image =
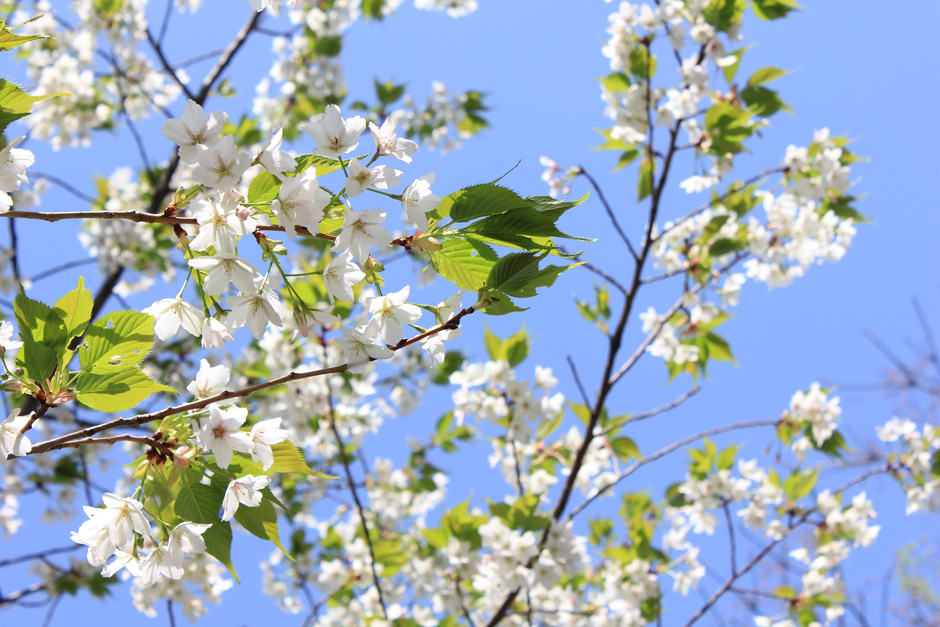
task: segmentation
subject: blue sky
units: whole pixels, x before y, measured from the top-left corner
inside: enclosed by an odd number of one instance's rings
[[[940,332],[937,238],[940,232],[935,190],[940,132],[932,119],[940,94],[931,47],[940,8],[925,0],[907,3],[902,27],[881,3],[832,0],[812,3],[789,19],[768,24],[749,17],[744,29],[745,40],[759,44],[745,55],[741,75],[772,64],[792,72],[776,84],[794,114],[780,114],[739,167],[743,177],[777,163],[788,144],[806,145],[818,127],[856,139],[853,150],[871,160],[852,169],[864,198],[857,207],[873,221],[862,226],[845,260],[813,268],[790,287],[773,291],[749,284],[745,289],[736,316],[721,329],[734,351],[739,366],[716,365],[701,394],[675,412],[637,426],[629,435],[648,453],[682,435],[733,421],[778,417],[794,391],[818,380],[833,383],[878,382],[888,364],[862,333],[868,328],[904,355],[905,338],[917,343],[921,334],[909,299],[917,297]],[[597,78],[610,70],[600,50],[612,4],[591,0],[481,0],[478,12],[459,21],[409,8],[383,23],[357,24],[348,32],[343,55],[352,99],[371,93],[373,77],[404,82],[420,102],[436,79],[458,90],[475,88],[488,93],[490,129],[449,155],[419,153],[408,173],[416,176],[436,170],[438,193],[494,178],[522,160],[504,182],[525,195],[545,194],[538,157],[547,155],[564,165],[582,165],[597,178],[629,233],[639,233],[645,219],[645,206],[635,203],[633,171],[610,174],[616,154],[590,151],[600,138],[592,129],[605,125]],[[535,363],[552,366],[568,396],[576,396],[564,358],[571,354],[590,392],[594,390],[605,340],[574,310],[571,295],[590,296],[594,277],[578,270],[569,272],[524,314],[498,319],[469,318],[464,326],[462,349],[483,360],[482,322],[506,336],[524,323],[536,338],[522,372],[530,377]],[[936,517],[904,518],[901,492],[887,480],[866,485],[879,511],[883,537],[870,549],[852,557],[849,581],[862,588],[885,573],[897,547],[936,525]],[[210,624],[263,624],[277,611],[272,601],[260,595],[255,561],[268,549],[245,535],[237,535],[235,548],[244,589],[227,593],[222,607],[211,607]],[[139,162],[128,138],[121,136],[92,149],[52,154],[33,143],[39,171],[62,173],[88,191],[90,173],[109,174],[117,166]],[[655,359],[647,357],[611,397],[612,413],[640,412],[673,399],[691,384],[682,378],[666,387],[664,367]],[[629,263],[618,240],[612,239],[600,205],[592,199],[566,215],[562,230],[599,239],[586,247],[586,257],[614,273],[627,271]],[[846,389],[841,392],[844,429],[859,449],[874,440],[873,426],[891,418],[894,401]],[[460,457],[444,457],[440,464],[452,470],[451,497],[456,502],[471,490],[479,497],[503,489],[494,473],[485,473],[487,449],[477,448]],[[426,432],[438,415],[434,407],[384,427],[382,454],[398,458],[406,452],[405,435]],[[226,41],[248,15],[247,1],[244,10],[234,11],[208,33],[185,43],[179,57]],[[267,39],[254,40],[233,77],[240,91],[250,94],[253,79],[267,71],[253,59],[266,59]],[[24,246],[21,264],[36,271],[83,255],[76,245],[63,252],[44,246]],[[11,542],[0,543],[0,558],[48,546],[49,529],[34,522]],[[662,465],[635,476],[629,490],[662,489],[662,474],[681,479],[683,456],[678,453]],[[98,605],[84,599],[65,599],[59,619],[75,624],[99,624]],[[666,217],[682,215],[702,202],[673,186],[665,205]],[[112,620],[139,620],[126,593],[119,590],[107,608]],[[749,431],[732,439],[747,443],[744,456],[760,456],[771,434]],[[38,297],[52,296],[74,285],[74,273],[36,286]],[[636,311],[672,302],[675,287],[648,291]],[[43,210],[78,209],[71,197],[50,193]],[[156,156],[166,152],[156,121],[146,126]],[[73,225],[59,224],[51,232],[65,244],[74,241]],[[39,624],[39,614],[16,609],[3,617]],[[834,486],[853,475],[833,469],[822,476]],[[19,222],[21,238],[51,231]],[[628,333],[628,352],[641,338],[637,319]],[[679,163],[674,182],[692,173],[692,163]],[[0,571],[0,588],[8,592],[16,581]],[[188,33],[195,21],[182,17],[173,25]],[[660,76],[672,78],[672,60],[662,60]],[[57,527],[57,547],[68,544],[66,529]],[[580,197],[588,188],[581,180],[572,195]],[[23,516],[29,521],[30,499],[23,498]],[[715,547],[706,551],[706,564],[720,553]],[[143,308],[153,299],[142,298],[131,303]],[[216,101],[208,109],[236,107]]]

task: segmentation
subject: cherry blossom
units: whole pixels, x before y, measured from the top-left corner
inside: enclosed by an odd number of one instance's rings
[[[270,477],[266,476],[255,477],[250,474],[233,480],[229,484],[225,492],[222,505],[223,513],[221,520],[228,521],[233,518],[240,504],[249,507],[259,507],[263,498],[262,490],[270,483]]]
[[[201,447],[215,455],[216,462],[220,468],[227,468],[231,462],[235,451],[249,453],[252,447],[248,433],[241,431],[240,427],[245,423],[247,416],[247,409],[233,406],[225,408],[221,408],[216,405],[211,405],[209,416],[202,421],[196,433],[196,437]]]
[[[169,139],[179,145],[179,155],[181,160],[190,164],[196,164],[199,157],[199,148],[213,148],[220,140],[220,134],[229,116],[223,112],[215,112],[207,116],[202,106],[189,99],[186,104],[181,118],[166,120],[161,127],[162,133]]]
[[[317,122],[306,122],[299,125],[299,129],[306,132],[317,144],[315,153],[325,157],[336,159],[352,151],[358,146],[359,138],[366,127],[366,122],[361,116],[355,116],[344,120],[341,115],[341,109],[336,105],[328,105],[325,109],[321,120]]]

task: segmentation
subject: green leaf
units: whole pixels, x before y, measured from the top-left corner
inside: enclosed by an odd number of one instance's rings
[[[247,203],[268,203],[277,198],[281,184],[282,182],[265,169],[254,178],[249,186],[247,198]]]
[[[483,287],[496,261],[489,254],[492,250],[487,253],[468,241],[456,239],[447,239],[442,242],[442,250],[430,253],[430,260],[433,268],[441,276],[461,288],[473,291],[477,291]]]
[[[57,93],[41,96],[32,96],[13,83],[0,78],[0,133],[12,122],[29,114],[34,103],[53,97],[69,95],[64,93]]]
[[[754,0],[752,7],[755,14],[760,18],[764,20],[774,20],[786,16],[790,12],[802,8],[795,0]]]
[[[91,318],[94,302],[90,291],[84,288],[83,278],[79,276],[77,288],[56,301],[55,307],[61,314],[68,334],[70,338],[81,336]]]
[[[288,441],[285,441],[271,446],[274,457],[274,463],[268,470],[266,474],[272,475],[277,472],[284,473],[289,472],[300,473],[324,479],[337,479],[338,477],[316,471],[309,467],[302,453],[298,448]]]
[[[712,257],[716,257],[745,249],[745,244],[739,240],[728,238],[719,238],[712,243],[709,247],[709,253]]]
[[[210,486],[195,482],[183,484],[174,503],[174,511],[184,521],[213,525],[202,536],[206,544],[206,551],[221,562],[231,571],[234,579],[239,580],[231,561],[231,553],[232,533],[230,524],[219,519],[218,513],[221,508],[224,494]]]
[[[782,487],[784,492],[793,502],[797,502],[809,495],[816,484],[820,470],[818,469],[803,471],[796,471],[789,476],[784,482]]]
[[[631,73],[638,78],[645,80],[654,76],[656,71],[656,60],[655,55],[651,55],[647,46],[643,45],[637,45],[629,52],[629,68]]]
[[[153,344],[153,335],[154,319],[151,315],[135,311],[125,310],[110,313],[97,319],[89,326],[85,335],[85,343],[88,347],[82,346],[79,350],[79,360],[83,371],[96,373],[119,372],[139,364],[147,355]]]
[[[655,173],[655,160],[647,156],[643,158],[640,167],[637,182],[637,197],[640,202],[652,193],[653,185],[653,181]]]
[[[391,81],[387,81],[382,83],[375,79],[374,84],[377,97],[382,105],[390,105],[399,99],[403,94],[405,89],[405,85],[396,85]]]
[[[755,71],[748,80],[747,86],[758,87],[782,77],[786,75],[786,71],[780,68],[772,66],[768,66]]]
[[[790,107],[781,99],[776,91],[763,87],[757,87],[749,86],[741,91],[741,96],[748,106],[748,110],[758,116],[764,117],[768,117],[781,110],[787,111],[791,111]]]
[[[539,262],[542,257],[532,253],[514,253],[501,258],[492,268],[486,281],[486,285],[489,289],[503,292],[511,296],[514,291],[524,288],[537,275]]]
[[[622,461],[633,458],[640,459],[642,456],[634,440],[627,437],[617,437],[610,442],[612,448],[617,457]]]
[[[728,361],[734,363],[735,361],[729,344],[723,337],[710,331],[705,337],[706,346],[709,359],[714,359],[720,361]]]
[[[111,19],[123,8],[123,0],[93,0],[94,6],[99,17],[106,21]]]
[[[320,177],[341,169],[342,166],[339,160],[329,158],[314,154],[302,155],[296,158],[297,166],[295,170],[295,175],[302,173],[311,167],[314,167],[316,176]],[[361,160],[369,155],[355,157]]]
[[[335,57],[340,54],[342,47],[342,38],[337,35],[333,36],[329,36],[317,37],[314,43],[314,51],[319,55],[329,57]]]
[[[361,10],[366,19],[370,19],[381,20],[383,17],[382,7],[383,9],[384,0],[363,0],[362,3]]]
[[[705,125],[712,137],[711,153],[722,155],[729,152],[735,154],[744,150],[742,142],[753,134],[756,127],[752,120],[752,113],[728,102],[722,102],[709,108],[705,116]]]
[[[745,46],[726,55],[735,57],[735,61],[722,68],[723,74],[727,83],[732,83],[740,66],[740,62],[744,53],[748,51],[752,46],[752,45]]]
[[[516,312],[526,311],[528,308],[522,308],[517,306],[508,295],[498,291],[486,290],[490,304],[485,307],[483,311],[488,315],[504,315]]]
[[[60,310],[51,308],[43,303],[31,299],[20,293],[14,300],[14,312],[22,340],[24,344],[16,359],[17,365],[24,368],[31,379],[38,382],[44,381],[52,376],[65,353],[70,339],[65,322],[60,314]]]
[[[19,35],[12,32],[20,27],[18,26],[11,29],[7,27],[4,20],[0,20],[0,51],[7,51],[31,41],[47,38],[45,35]],[[42,16],[37,16],[24,23],[28,23]]]
[[[739,22],[747,5],[747,0],[712,0],[702,13],[705,20],[719,31],[726,31]]]
[[[630,149],[623,151],[613,169],[614,172],[618,171],[631,164],[642,153],[636,149]]]
[[[601,83],[605,91],[616,94],[619,93],[625,93],[629,91],[631,84],[630,78],[624,72],[615,72],[605,77],[598,79]]]
[[[485,183],[464,188],[445,197],[436,211],[437,218],[442,219],[448,216],[456,222],[467,222],[479,217],[487,216],[527,207],[527,202],[515,192],[507,188],[491,183]]]
[[[262,539],[271,541],[293,562],[293,558],[280,542],[276,512],[270,500],[264,497],[259,507],[249,507],[241,505],[235,513],[235,519],[250,533]]]
[[[529,346],[528,337],[524,327],[503,342],[503,349],[505,357],[511,368],[519,365],[527,356],[529,352]]]
[[[502,340],[500,338],[490,331],[488,325],[485,325],[484,331],[485,335],[485,346],[489,357],[491,361],[497,361],[503,358]]]
[[[733,467],[736,454],[741,447],[737,445],[732,444],[723,449],[719,455],[717,461],[717,470],[729,470]]]
[[[79,402],[94,410],[112,413],[132,408],[150,395],[157,392],[168,392],[175,396],[176,390],[168,386],[155,382],[138,368],[129,368],[122,371],[100,373],[83,371],[75,381],[76,397]]]

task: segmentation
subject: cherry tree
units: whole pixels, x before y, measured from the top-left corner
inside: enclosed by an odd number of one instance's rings
[[[613,6],[600,54],[610,62],[598,105],[610,123],[599,140],[616,168],[636,171],[636,200],[647,218],[639,233],[622,226],[624,209],[608,202],[601,179],[582,167],[544,158],[544,183],[524,194],[503,183],[506,173],[486,164],[458,191],[438,186],[428,150],[454,150],[488,125],[481,91],[452,92],[439,82],[421,105],[397,83],[375,80],[375,94],[348,94],[340,55],[346,31],[358,20],[381,21],[395,14],[402,0],[249,0],[244,24],[226,47],[183,61],[171,45],[173,19],[211,19],[212,3],[177,0],[158,12],[144,0],[77,0],[64,9],[40,0],[8,3],[0,27],[0,50],[17,60],[22,84],[0,80],[0,211],[12,234],[2,274],[13,320],[0,322],[7,418],[0,425],[0,462],[4,467],[0,524],[9,539],[24,525],[19,504],[37,490],[51,497],[48,518],[71,524],[70,546],[17,556],[6,541],[0,568],[31,567],[19,589],[1,591],[0,608],[83,594],[101,597],[123,580],[142,614],[179,611],[195,622],[224,600],[246,567],[232,541],[238,529],[272,544],[261,570],[271,604],[311,625],[693,625],[730,596],[742,601],[747,622],[769,627],[834,623],[849,603],[840,565],[880,535],[866,480],[889,474],[906,494],[910,514],[938,507],[940,430],[894,417],[876,431],[882,446],[872,463],[843,482],[826,484],[819,468],[838,463],[850,447],[839,427],[843,409],[833,390],[812,382],[780,399],[780,414],[684,433],[655,451],[630,435],[634,423],[663,417],[696,395],[710,363],[734,361],[732,348],[721,334],[750,285],[784,288],[817,265],[841,260],[864,220],[853,191],[855,156],[846,137],[822,128],[766,159],[764,169],[741,173],[740,155],[757,151],[762,130],[788,106],[773,85],[786,72],[772,65],[742,76],[748,19],[777,20],[800,8],[793,0],[669,0]],[[604,355],[572,354],[569,372],[523,368],[531,340],[524,330],[505,338],[486,331],[487,362],[465,358],[460,329],[489,315],[519,318],[569,269],[598,280],[574,305],[607,341]],[[15,224],[25,220],[72,223],[102,277],[75,275],[72,289],[50,304],[31,297],[32,284],[19,264]],[[96,180],[97,195],[84,194],[63,172],[46,174],[29,146],[42,141],[57,151],[92,145],[102,132],[120,130],[135,144],[142,166]],[[391,418],[415,411],[433,387],[450,398],[432,433],[410,438],[405,459],[369,456],[365,447]],[[662,360],[664,380],[692,383],[669,403],[653,409],[625,407],[615,394],[641,360]],[[452,492],[440,458],[488,442],[490,463],[505,481],[472,495]],[[231,73],[254,37],[272,37],[270,68],[244,112],[227,107]],[[661,494],[631,484],[639,469],[684,453],[689,463]],[[788,561],[799,583],[773,582],[754,589],[740,585],[772,556]],[[593,204],[611,223],[604,233],[564,233],[560,222]],[[715,438],[759,431],[777,455],[751,459]],[[40,204],[48,186],[58,186],[88,206],[80,211],[45,211]],[[477,10],[475,0],[416,0],[414,6],[459,18]],[[728,560],[705,581],[704,544],[723,543]],[[592,241],[603,237],[623,244],[619,259],[592,258]],[[440,301],[414,302],[419,281],[448,286]],[[137,292],[153,300],[141,310],[105,306]],[[676,162],[694,158],[699,174],[677,181]],[[679,188],[691,204],[666,202],[668,186]],[[137,128],[158,119],[161,137],[149,138]],[[208,59],[212,65],[200,79],[186,69]],[[744,532],[761,540],[752,551],[738,542]],[[581,374],[587,360],[599,365],[593,382]],[[644,339],[631,347],[627,330],[636,326]],[[391,254],[412,261],[391,268]]]

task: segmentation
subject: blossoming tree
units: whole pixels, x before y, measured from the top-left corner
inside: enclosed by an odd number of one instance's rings
[[[630,436],[633,424],[663,415],[694,396],[710,362],[734,360],[718,328],[729,320],[746,283],[786,286],[818,263],[839,261],[864,218],[854,207],[848,141],[823,129],[753,174],[736,175],[736,164],[786,102],[770,85],[785,72],[773,66],[740,76],[745,13],[773,21],[799,8],[793,0],[668,0],[615,7],[602,51],[611,66],[600,87],[608,119],[601,146],[637,172],[636,200],[648,215],[641,233],[629,233],[592,173],[543,159],[551,195],[517,193],[494,171],[456,191],[439,189],[422,148],[453,148],[488,125],[480,92],[452,95],[441,84],[421,107],[398,84],[375,81],[374,103],[349,98],[338,57],[346,30],[358,19],[384,20],[402,0],[250,0],[245,24],[226,48],[204,55],[214,63],[199,81],[190,77],[166,39],[175,13],[212,11],[197,0],[169,2],[157,13],[143,0],[76,0],[64,11],[45,2],[13,2],[0,25],[0,50],[19,57],[26,87],[0,82],[0,209],[13,238],[5,283],[14,292],[11,321],[0,322],[6,401],[13,409],[0,426],[0,462],[5,468],[0,523],[8,537],[18,532],[19,501],[34,485],[56,496],[56,515],[74,523],[71,548],[0,558],[0,569],[33,563],[32,580],[0,594],[0,606],[27,606],[36,596],[104,595],[116,581],[128,580],[136,608],[152,617],[163,606],[196,620],[234,584],[243,565],[231,543],[238,528],[273,545],[263,566],[265,591],[282,609],[316,625],[641,625],[698,623],[728,596],[764,600],[754,625],[827,624],[844,614],[846,598],[838,568],[855,548],[868,546],[879,534],[863,483],[877,474],[892,474],[907,493],[909,513],[937,507],[940,436],[935,428],[893,418],[877,434],[888,448],[877,463],[840,484],[820,485],[819,468],[844,454],[840,400],[816,383],[796,392],[781,415],[684,434],[653,452]],[[594,274],[600,283],[577,309],[608,338],[597,381],[581,380],[576,352],[563,393],[559,374],[538,366],[530,382],[518,368],[530,350],[525,331],[504,339],[486,332],[487,362],[469,362],[454,348],[462,327],[486,315],[516,315],[566,270]],[[14,220],[81,221],[80,238],[105,275],[93,294],[84,279],[50,305],[33,298],[18,264]],[[37,174],[29,143],[40,141],[59,149],[92,143],[99,132],[120,129],[136,144],[143,167],[99,180],[97,197],[82,194],[64,176]],[[393,415],[413,410],[428,387],[446,385],[452,400],[429,437],[413,439],[406,460],[368,459],[363,445]],[[649,411],[620,407],[611,394],[644,357],[663,360],[667,379],[692,379],[697,384],[668,404]],[[486,487],[485,497],[449,493],[437,458],[485,440],[506,485]],[[222,107],[246,40],[274,35],[274,66],[257,87],[250,114]],[[598,233],[565,234],[557,223],[584,203],[603,207],[624,256],[598,262],[564,247]],[[800,572],[800,584],[744,589],[738,583],[794,537],[801,545],[786,556]],[[631,487],[634,472],[684,449],[688,467],[661,495]],[[763,428],[779,458],[744,459],[734,444],[718,449],[714,435]],[[700,543],[720,529],[730,558],[707,586]],[[39,211],[36,206],[47,185],[58,185],[89,205],[82,211]],[[450,286],[451,295],[437,303],[413,303],[413,284],[432,277]],[[474,0],[416,0],[415,6],[459,16],[476,10]],[[155,297],[149,308],[106,312],[105,303],[142,289]],[[666,207],[664,189],[675,183],[689,194],[708,194],[699,207]],[[391,250],[413,259],[423,273],[393,272],[382,261]],[[676,183],[673,168],[682,155],[694,155],[702,173]],[[704,599],[679,620],[672,604],[698,587]],[[136,125],[162,116],[160,139],[145,139]],[[749,554],[735,540],[747,528],[763,541]],[[667,302],[646,297],[652,282],[673,288]],[[625,330],[638,323],[646,339],[630,348]],[[393,234],[391,213],[409,226]],[[65,564],[53,555],[83,551]],[[590,194],[567,199],[576,184]]]

